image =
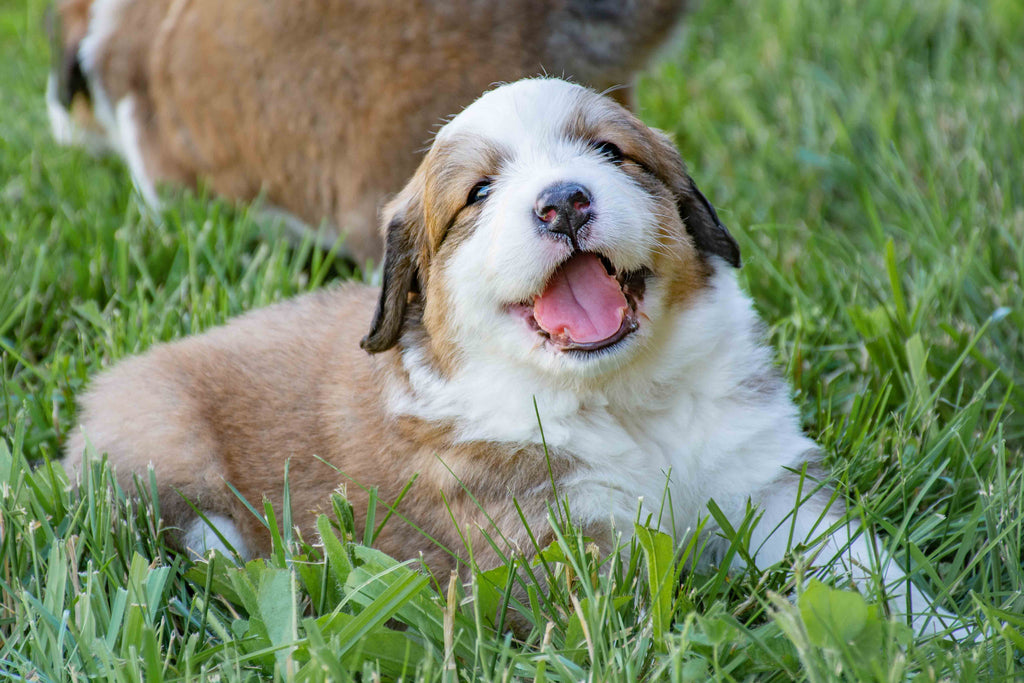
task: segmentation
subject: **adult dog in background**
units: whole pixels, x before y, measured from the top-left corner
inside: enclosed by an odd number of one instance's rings
[[[442,128],[416,174],[386,210],[386,252],[381,290],[351,283],[256,311],[205,334],[155,348],[98,376],[80,404],[81,425],[67,448],[72,471],[80,468],[86,442],[108,456],[123,484],[153,466],[166,523],[181,530],[177,542],[198,552],[218,544],[181,496],[191,499],[244,555],[268,553],[268,533],[224,483],[229,481],[249,502],[268,497],[280,507],[285,462],[290,460],[290,494],[296,523],[307,539],[314,536],[313,520],[337,487],[344,486],[362,525],[370,486],[398,510],[377,541],[381,549],[400,558],[420,557],[437,573],[465,567],[467,542],[480,566],[499,562],[483,533],[506,544],[500,552],[535,553],[514,501],[543,546],[551,540],[546,513],[555,500],[567,500],[574,520],[607,548],[647,515],[680,543],[690,537],[712,498],[734,526],[742,521],[751,503],[763,513],[749,544],[760,567],[782,561],[790,547],[833,531],[817,548],[862,581],[875,561],[869,543],[828,506],[830,496],[807,481],[798,506],[802,468],[814,462],[816,447],[800,430],[797,413],[760,337],[761,326],[749,299],[737,285],[738,246],[689,176],[672,144],[609,98],[560,80],[533,78],[488,92]],[[918,627],[937,612],[895,564],[882,557],[895,608],[910,604]],[[708,560],[721,558],[727,544],[708,527]]]
[[[296,227],[323,225],[328,239],[345,234],[344,248],[359,262],[382,254],[377,215],[386,197],[394,194],[415,170],[431,129],[498,81],[510,81],[545,71],[603,89],[627,84],[676,25],[686,0],[455,0],[396,2],[373,0],[64,0],[57,7],[54,69],[48,85],[48,106],[57,139],[98,149],[107,146],[123,156],[144,199],[155,205],[159,183],[191,186],[202,180],[218,194],[243,201],[263,196],[268,206]],[[628,89],[615,94],[625,101]]]

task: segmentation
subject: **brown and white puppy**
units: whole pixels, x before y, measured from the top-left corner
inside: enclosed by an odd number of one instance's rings
[[[376,0],[298,0],[190,2],[186,0],[63,0],[58,6],[57,54],[46,97],[57,140],[100,148],[107,145],[125,158],[137,188],[150,205],[158,204],[158,184],[191,185],[202,179],[218,194],[243,201],[262,196],[270,210],[295,228],[324,226],[328,238],[346,234],[345,248],[359,261],[381,257],[378,212],[385,198],[399,190],[420,160],[427,132],[496,82],[514,80],[546,70],[601,89],[627,84],[674,27],[686,0],[454,0],[387,3]],[[107,135],[99,136],[95,118]]]
[[[801,432],[796,411],[760,337],[760,322],[733,274],[741,259],[737,245],[689,176],[670,141],[608,98],[561,80],[535,78],[500,87],[482,96],[441,130],[415,176],[389,207],[383,289],[348,284],[254,312],[203,335],[158,347],[99,376],[81,403],[81,428],[68,447],[69,463],[78,469],[86,441],[109,456],[123,482],[154,466],[166,522],[183,530],[182,543],[198,551],[218,545],[177,492],[196,503],[243,554],[268,553],[268,534],[224,483],[257,503],[266,495],[280,507],[284,464],[290,460],[290,495],[298,526],[310,538],[315,513],[344,485],[362,524],[370,485],[398,512],[379,538],[380,548],[403,559],[421,556],[432,569],[442,572],[465,562],[468,542],[479,565],[497,562],[482,533],[504,540],[504,551],[535,552],[513,500],[542,545],[552,540],[546,520],[549,504],[566,499],[574,520],[607,547],[647,516],[681,543],[688,538],[713,499],[733,524],[739,524],[751,503],[764,513],[749,542],[760,567],[781,561],[789,548],[839,527],[819,548],[861,579],[873,563],[869,546],[819,492],[798,507],[801,467],[814,460],[816,446]],[[935,613],[893,562],[887,561],[884,576],[895,596],[908,591],[918,627]],[[712,536],[708,560],[720,558],[726,544]]]

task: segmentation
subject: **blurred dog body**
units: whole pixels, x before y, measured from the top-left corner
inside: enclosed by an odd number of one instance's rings
[[[415,170],[431,129],[495,83],[545,72],[569,77],[599,89],[626,86],[675,26],[686,0],[552,0],[452,0],[393,3],[374,0],[216,0],[64,0],[57,7],[54,68],[46,92],[55,137],[62,142],[118,152],[129,165],[134,183],[147,202],[156,205],[159,184],[193,186],[202,181],[218,194],[243,201],[261,197],[266,208],[299,230],[323,228],[326,242],[344,233],[344,249],[358,261],[381,256],[377,211]],[[629,97],[628,88],[613,94],[622,101]]]

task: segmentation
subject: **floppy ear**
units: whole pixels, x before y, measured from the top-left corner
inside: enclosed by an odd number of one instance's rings
[[[720,256],[729,264],[738,269],[741,265],[740,247],[719,218],[713,206],[684,171],[683,174],[685,181],[682,187],[676,190],[676,202],[687,229],[693,237],[698,250]]]
[[[382,289],[369,332],[361,341],[359,346],[369,353],[379,353],[394,347],[401,335],[409,294],[414,291],[416,270],[416,250],[412,227],[408,217],[408,207],[403,207],[395,211],[386,228]]]
[[[655,169],[669,185],[674,195],[679,213],[698,250],[703,253],[717,255],[737,269],[741,266],[740,250],[738,244],[721,221],[712,205],[697,187],[689,175],[679,154],[669,137],[660,131],[653,130],[657,149],[655,153],[659,168]]]

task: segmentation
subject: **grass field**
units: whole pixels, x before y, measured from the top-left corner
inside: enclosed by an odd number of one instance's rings
[[[75,418],[75,397],[99,369],[159,342],[206,329],[238,313],[345,277],[325,254],[267,237],[245,211],[197,196],[172,198],[160,217],[143,211],[121,163],[58,147],[50,140],[42,99],[48,57],[42,28],[43,2],[0,0],[0,678],[49,682],[94,677],[118,681],[291,679],[300,680],[723,680],[976,681],[1024,679],[1024,292],[1024,5],[1017,0],[703,0],[678,40],[643,77],[638,96],[643,119],[674,134],[693,175],[739,240],[746,259],[741,278],[768,322],[769,341],[794,388],[807,432],[820,442],[838,489],[940,604],[960,614],[978,633],[973,643],[920,637],[882,613],[870,586],[860,595],[803,580],[792,564],[738,574],[693,574],[663,538],[643,535],[629,567],[595,557],[570,526],[546,553],[552,589],[520,614],[534,628],[523,643],[495,628],[509,568],[498,568],[462,587],[435,580],[349,539],[346,504],[337,499],[335,519],[323,518],[324,545],[312,547],[290,538],[287,510],[268,511],[281,532],[273,556],[238,568],[224,558],[194,564],[163,545],[152,503],[132,507],[107,487],[109,473],[98,465],[75,492],[68,489],[58,458]]]

